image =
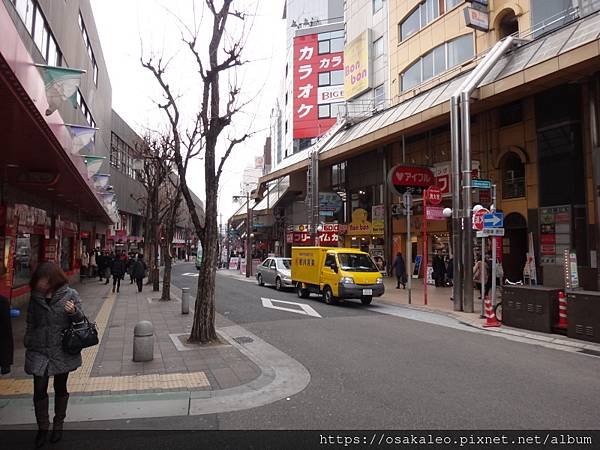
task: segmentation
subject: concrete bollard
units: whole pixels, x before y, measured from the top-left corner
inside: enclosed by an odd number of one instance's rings
[[[133,353],[133,361],[138,362],[145,362],[153,360],[154,340],[153,324],[148,321],[139,321],[135,326],[134,330]]]
[[[189,314],[189,288],[185,287],[181,289],[182,291],[181,299],[182,303],[181,307],[182,309],[182,314]]]

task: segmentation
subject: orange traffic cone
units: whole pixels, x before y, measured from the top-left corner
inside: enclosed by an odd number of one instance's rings
[[[497,319],[494,313],[493,306],[490,298],[487,295],[485,298],[485,306],[486,320],[482,327],[500,327],[501,323]]]
[[[568,325],[567,312],[567,299],[565,293],[562,291],[560,291],[558,296],[559,304],[559,319],[558,323],[555,327],[562,329],[567,329]]]

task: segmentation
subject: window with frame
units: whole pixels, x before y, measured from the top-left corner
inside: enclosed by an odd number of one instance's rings
[[[410,66],[400,75],[401,79],[401,92],[412,88],[442,73],[451,68],[461,64],[475,57],[474,50],[473,35],[469,33],[440,45],[421,57]]]
[[[339,30],[337,31],[327,32],[318,34],[318,53],[321,54],[342,52],[344,49],[344,30]]]
[[[324,104],[318,106],[318,119],[332,118],[336,118],[343,114],[344,102],[336,102],[338,103]]]
[[[384,46],[383,37],[380,37],[373,42],[373,58],[375,59],[381,57],[384,53]]]
[[[505,156],[503,167],[503,181],[502,198],[505,199],[520,198],[525,196],[525,166],[518,155],[512,152]]]
[[[372,1],[373,9],[373,13],[375,13],[379,11],[383,8],[383,0],[374,0]]]
[[[323,72],[318,73],[318,87],[327,86],[335,86],[344,84],[344,70],[335,70],[337,71]]]
[[[37,2],[33,0],[11,0],[19,16],[33,39],[36,46],[42,55],[47,64],[53,66],[62,66],[62,53],[58,47],[57,42]]]
[[[399,25],[399,40],[402,41],[411,36],[426,26],[442,14],[444,13],[444,4],[443,0],[424,0],[412,11],[409,14]]]
[[[82,16],[81,11],[79,11],[78,21],[84,43],[85,46],[92,65],[92,74],[94,83],[97,87],[98,83],[98,68],[94,53],[86,26]]]
[[[76,97],[76,101],[79,108],[86,120],[89,126],[94,128],[96,127],[96,123],[93,118],[90,110],[82,96],[81,92],[77,89]],[[95,141],[95,137],[91,140]]]
[[[385,95],[384,86],[383,84],[381,85],[376,87],[373,92],[374,94],[374,105],[377,107],[384,105],[385,101]]]
[[[447,12],[452,9],[456,6],[464,1],[465,0],[445,0],[445,11]]]
[[[331,254],[327,254],[324,264],[324,267],[330,267],[333,265],[337,265],[336,263],[335,254],[329,253]]]

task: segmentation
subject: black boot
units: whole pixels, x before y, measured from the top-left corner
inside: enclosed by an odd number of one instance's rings
[[[34,407],[37,425],[38,425],[38,431],[35,438],[35,444],[36,448],[40,448],[44,446],[46,442],[47,437],[49,428],[49,417],[48,410],[49,400],[47,396],[45,399],[39,400],[34,400]]]
[[[69,394],[65,395],[67,396],[55,397],[55,415],[53,421],[53,428],[50,440],[51,443],[55,443],[61,440],[63,432],[63,428],[64,420],[66,416],[67,404],[68,404]]]

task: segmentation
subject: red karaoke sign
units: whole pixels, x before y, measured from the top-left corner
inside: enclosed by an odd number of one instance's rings
[[[473,230],[480,231],[484,229],[484,217],[485,215],[490,213],[489,209],[483,208],[472,214],[472,226]]]
[[[434,181],[434,176],[432,171],[428,167],[404,165],[396,165],[388,172],[388,184],[393,193],[401,195],[409,188],[411,188],[413,193],[418,194],[422,193],[424,189],[426,189],[433,185]]]

